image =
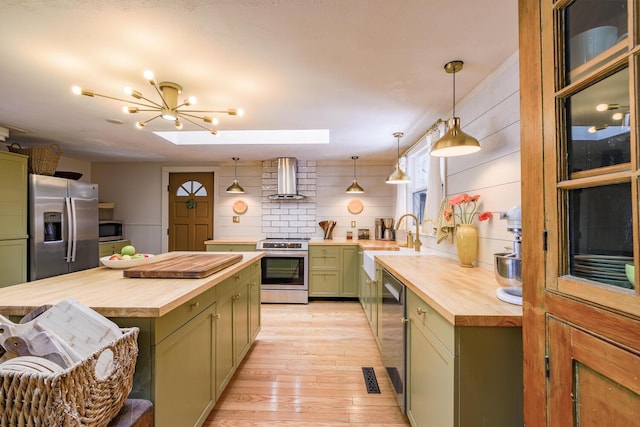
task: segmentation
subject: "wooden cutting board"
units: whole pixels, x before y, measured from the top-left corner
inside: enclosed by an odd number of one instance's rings
[[[243,257],[241,254],[185,254],[168,259],[130,268],[123,271],[123,276],[130,278],[204,278],[226,268],[227,267],[241,261]]]

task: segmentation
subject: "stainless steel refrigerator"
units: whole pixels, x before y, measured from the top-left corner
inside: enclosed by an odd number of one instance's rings
[[[98,185],[90,183],[43,175],[30,174],[29,181],[29,281],[86,269],[98,266]]]

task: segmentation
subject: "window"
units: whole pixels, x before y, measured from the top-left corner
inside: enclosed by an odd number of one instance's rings
[[[417,217],[420,224],[422,224],[424,217],[427,193],[428,173],[429,160],[428,147],[424,139],[413,151],[407,154],[408,173],[412,181],[408,184],[407,193],[407,211],[413,214]]]
[[[188,196],[192,195],[199,196],[207,196],[207,191],[203,184],[197,181],[186,181],[179,187],[176,193],[176,196]]]

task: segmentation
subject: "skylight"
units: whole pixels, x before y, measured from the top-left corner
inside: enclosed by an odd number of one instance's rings
[[[261,130],[219,131],[216,136],[206,131],[175,131],[153,132],[157,135],[176,145],[279,145],[294,144],[298,145],[315,144],[329,144],[330,140],[330,133],[328,129],[313,129],[311,130]]]

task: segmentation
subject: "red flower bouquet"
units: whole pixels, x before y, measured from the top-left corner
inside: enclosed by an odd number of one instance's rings
[[[471,195],[464,193],[452,197],[449,201],[453,208],[444,210],[444,216],[447,221],[450,221],[454,216],[459,224],[471,224],[477,215],[478,221],[484,221],[492,218],[493,214],[489,211],[481,212],[477,212],[479,195]]]

